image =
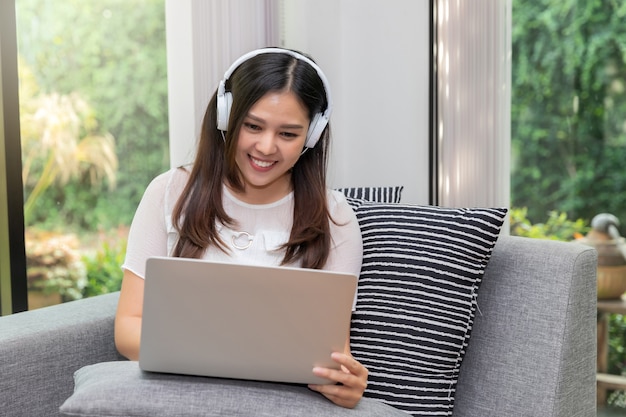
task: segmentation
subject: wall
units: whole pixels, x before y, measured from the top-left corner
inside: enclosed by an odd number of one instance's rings
[[[327,74],[333,91],[334,107],[332,122],[334,143],[331,156],[330,182],[334,186],[404,185],[403,201],[424,204],[429,203],[429,159],[430,155],[429,118],[430,35],[429,30],[429,0],[399,0],[388,1],[374,0],[285,0],[281,33],[283,46],[305,51],[313,56]]]

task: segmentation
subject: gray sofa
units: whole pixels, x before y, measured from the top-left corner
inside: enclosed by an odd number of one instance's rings
[[[595,276],[597,256],[594,249],[578,244],[502,236],[497,242],[478,294],[478,308],[466,356],[462,364],[455,396],[454,417],[553,416],[558,417],[595,416],[596,316],[596,287]],[[106,361],[123,360],[116,351],[113,340],[113,322],[118,294],[109,294],[0,318],[0,414],[9,417],[59,416],[59,407],[73,392],[73,373],[85,365]]]

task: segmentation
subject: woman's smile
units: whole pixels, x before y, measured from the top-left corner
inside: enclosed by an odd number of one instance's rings
[[[250,155],[249,157],[253,166],[262,170],[266,170],[272,167],[276,162],[277,161],[271,161],[258,159]]]

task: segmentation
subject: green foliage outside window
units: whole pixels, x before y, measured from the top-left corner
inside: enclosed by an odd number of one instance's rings
[[[609,323],[608,342],[609,346],[608,357],[608,372],[611,374],[626,375],[626,316],[618,314],[609,314]],[[610,394],[608,398],[608,403],[619,407],[626,408],[626,392],[617,391]]]
[[[528,217],[538,222],[548,213],[554,210],[567,213],[570,218],[582,218],[590,221],[596,213],[609,212],[626,222],[626,118],[626,2],[621,1],[589,0],[545,0],[529,1],[513,0],[512,52],[513,52],[511,126],[513,155],[511,181],[512,207],[528,207]]]
[[[613,0],[541,0],[531,1],[514,0],[512,18],[512,80],[511,125],[512,147],[511,202],[512,207],[528,207],[522,212],[511,211],[512,233],[533,237],[564,239],[578,226],[578,221],[570,222],[565,218],[583,219],[588,224],[597,213],[607,212],[616,215],[626,226],[626,67],[626,2]],[[611,313],[609,324],[609,372],[626,375],[626,316]],[[626,397],[623,392],[614,392],[609,398],[610,404],[626,407]],[[540,224],[547,214],[550,219]]]
[[[115,139],[115,150],[119,168],[116,172],[115,189],[90,183],[85,176],[73,177],[62,186],[49,187],[33,204],[31,225],[53,229],[60,224],[64,227],[85,230],[111,229],[130,222],[145,188],[152,178],[169,167],[167,85],[167,70],[165,40],[165,11],[164,0],[104,0],[98,1],[66,0],[55,2],[43,2],[39,0],[16,0],[18,39],[18,52],[21,64],[32,70],[33,95],[80,96],[91,108],[90,118],[98,121],[98,129]],[[30,183],[24,188],[27,199],[34,189],[34,184]]]
[[[84,256],[83,261],[86,267],[86,284],[82,291],[83,296],[86,297],[115,292],[120,290],[123,276],[123,272],[121,268],[125,256],[126,244],[126,240],[120,240],[118,244],[106,242],[93,254]]]
[[[26,224],[31,224],[35,221],[48,219],[49,214],[46,210],[46,217],[37,219],[33,215],[46,191],[52,187],[52,191],[64,190],[69,181],[80,180],[86,190],[102,189],[101,185],[106,181],[110,190],[114,189],[118,165],[114,138],[109,134],[100,134],[96,131],[97,122],[89,105],[77,94],[61,95],[56,93],[31,96],[24,93],[27,88],[22,88],[20,104],[23,165],[22,177],[24,184],[29,190],[28,196],[24,204],[24,216]],[[22,81],[22,85],[27,84],[27,79]]]
[[[169,167],[167,85],[164,0],[103,0],[99,1],[67,0],[55,2],[42,2],[38,0],[16,0],[20,89],[20,102],[26,227],[28,232],[29,289],[62,294],[64,301],[118,290],[121,283],[127,228],[149,181]],[[58,251],[58,241],[71,241],[77,243],[71,247],[71,259]]]
[[[509,213],[511,234],[513,235],[534,238],[566,241],[570,241],[583,236],[588,232],[590,228],[587,222],[582,219],[570,220],[565,212],[550,211],[546,222],[532,224],[528,217],[528,208],[512,208]]]
[[[86,269],[80,258],[77,250],[78,242],[76,236],[69,234],[61,235],[44,232],[37,233],[37,236],[30,236],[33,232],[28,232],[26,238],[27,270],[29,288],[40,292],[46,295],[56,294],[60,296],[59,300],[68,301],[82,298],[82,291],[86,283]]]

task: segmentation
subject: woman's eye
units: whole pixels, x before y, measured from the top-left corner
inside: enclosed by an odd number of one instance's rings
[[[256,124],[244,122],[244,125],[247,129],[252,130],[259,130],[261,129],[260,126],[256,125]]]
[[[298,134],[290,132],[283,132],[282,135],[284,137],[290,139],[298,137]]]

